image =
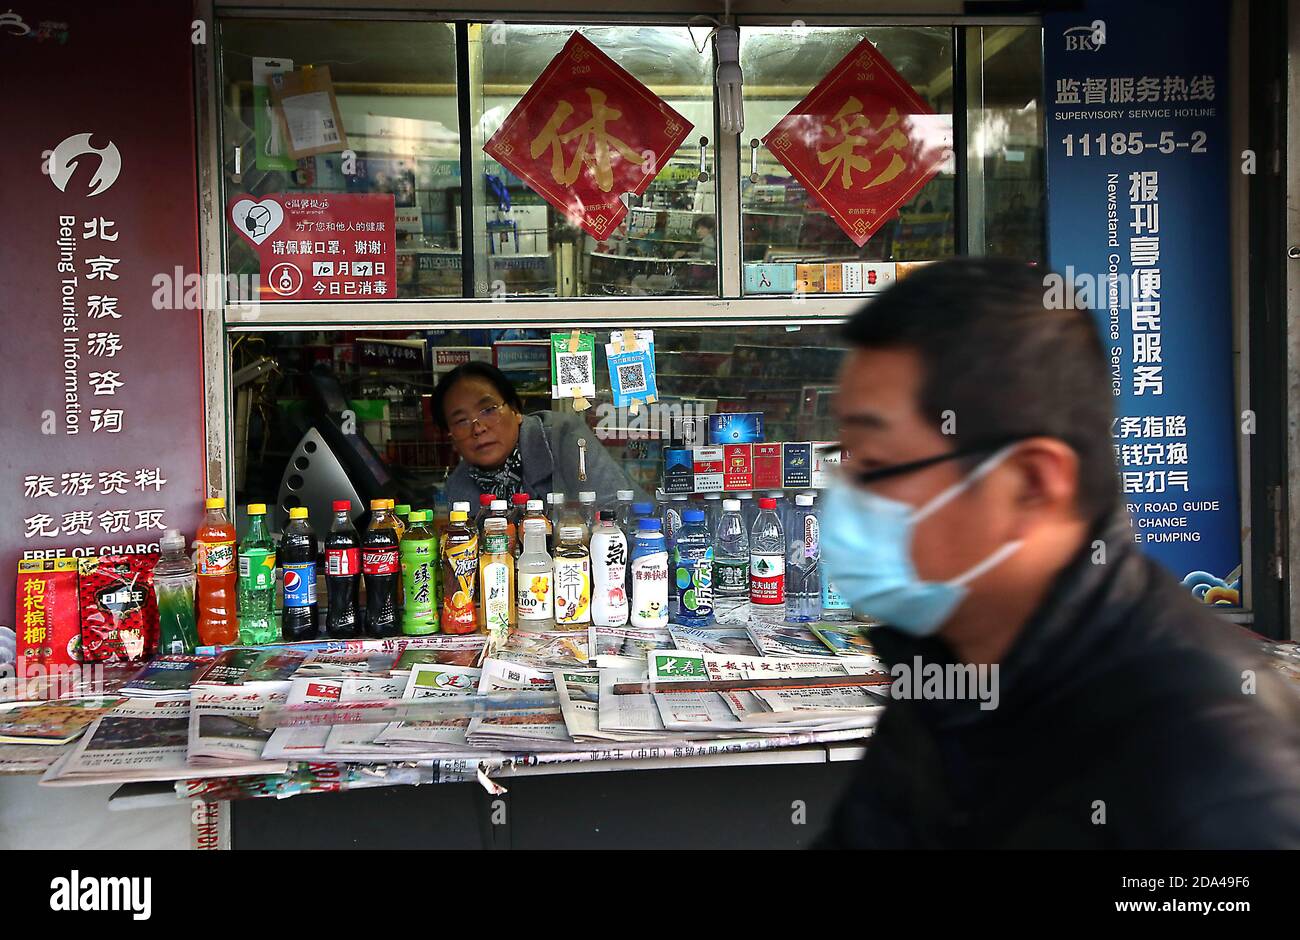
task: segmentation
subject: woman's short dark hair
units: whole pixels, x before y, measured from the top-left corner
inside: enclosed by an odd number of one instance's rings
[[[1079,458],[1077,507],[1081,517],[1094,522],[1110,512],[1120,500],[1111,426],[1113,411],[1110,377],[1097,324],[1088,310],[1048,302],[1051,270],[1008,259],[959,258],[928,265],[890,287],[852,317],[844,328],[844,338],[853,346],[865,348],[907,348],[916,351],[924,368],[918,406],[933,426],[942,427],[945,414],[955,415],[955,445],[968,446],[1023,436],[1052,436],[1070,445]]]
[[[448,423],[444,408],[446,397],[454,386],[462,380],[472,378],[482,378],[492,385],[504,402],[516,411],[522,413],[523,409],[523,402],[510,379],[500,370],[494,366],[480,361],[470,361],[457,366],[445,375],[438,383],[432,395],[432,406],[433,416],[443,430],[448,430]]]
[[[695,227],[703,227],[712,234],[716,229],[716,223],[713,217],[708,215],[701,215],[696,218],[695,223]]]

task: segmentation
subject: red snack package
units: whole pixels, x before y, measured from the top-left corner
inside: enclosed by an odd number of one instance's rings
[[[79,594],[80,598],[82,655],[86,662],[138,661],[151,657],[157,650],[159,620],[155,596],[151,586],[151,573],[158,556],[154,554],[102,555],[79,560]]]
[[[78,565],[75,557],[39,560],[22,560],[18,562],[15,622],[17,634],[17,676],[22,679],[49,674],[52,667],[72,666],[81,662],[81,641],[78,593]]]

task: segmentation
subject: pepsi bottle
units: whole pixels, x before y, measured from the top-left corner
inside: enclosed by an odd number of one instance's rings
[[[332,639],[356,638],[360,630],[358,604],[361,575],[360,543],[357,531],[350,518],[350,500],[335,500],[333,504],[334,520],[325,544],[325,574],[328,598],[326,633]]]
[[[299,507],[290,510],[290,521],[284,532],[278,553],[283,572],[283,594],[282,635],[287,642],[313,640],[318,637],[316,567],[318,548],[316,536],[308,521],[306,508]]]

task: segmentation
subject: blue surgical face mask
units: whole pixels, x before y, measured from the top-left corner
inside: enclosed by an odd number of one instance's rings
[[[838,593],[856,610],[913,636],[927,636],[937,632],[969,592],[966,585],[1013,554],[1023,543],[1017,540],[1007,543],[959,576],[943,582],[925,582],[918,576],[910,552],[917,524],[959,495],[1004,460],[1011,448],[1003,448],[978,465],[971,473],[918,508],[836,480],[830,488],[822,516],[822,550],[828,573]]]

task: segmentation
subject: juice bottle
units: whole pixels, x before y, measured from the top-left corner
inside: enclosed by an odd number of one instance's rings
[[[553,561],[545,546],[550,522],[543,518],[531,518],[524,520],[523,549],[517,563],[516,594],[518,617],[521,627],[532,630],[549,630],[553,625],[553,599],[552,595]]]
[[[419,510],[409,513],[410,526],[406,530],[399,544],[405,600],[401,626],[403,635],[424,635],[438,632],[439,626],[434,616],[435,582],[438,573],[435,537],[428,524],[429,511]]]
[[[489,642],[495,649],[504,645],[515,622],[514,560],[510,550],[506,519],[490,518],[485,521],[485,531],[482,556],[480,560],[480,592],[484,628],[491,638]]]
[[[477,629],[476,604],[478,573],[478,534],[470,524],[466,511],[454,510],[451,514],[449,526],[443,537],[440,555],[443,586],[443,598],[441,610],[441,624],[443,632],[451,634],[475,633]]]
[[[221,498],[208,498],[205,503],[206,515],[197,533],[198,617],[198,634],[202,645],[232,645],[239,642],[237,607],[237,590],[236,533],[225,512],[225,500]]]
[[[549,541],[551,534],[551,522],[545,515],[543,501],[531,499],[527,502],[525,511],[522,518],[518,521],[514,554],[517,559],[522,556],[524,549],[523,538],[526,523],[532,520],[541,522],[544,535]],[[545,548],[545,540],[542,547]]]
[[[584,630],[591,621],[591,567],[589,551],[582,542],[583,530],[580,525],[562,525],[560,531],[554,555],[554,601],[556,630]]]
[[[590,542],[592,569],[592,623],[597,626],[623,626],[628,622],[629,608],[626,586],[627,553],[628,549],[626,537],[615,523],[615,511],[602,509]]]
[[[389,524],[397,533],[399,541],[404,534],[407,527],[405,517],[398,516],[395,500],[391,499],[384,500],[388,515]],[[408,514],[410,510],[409,504],[404,506]]]

